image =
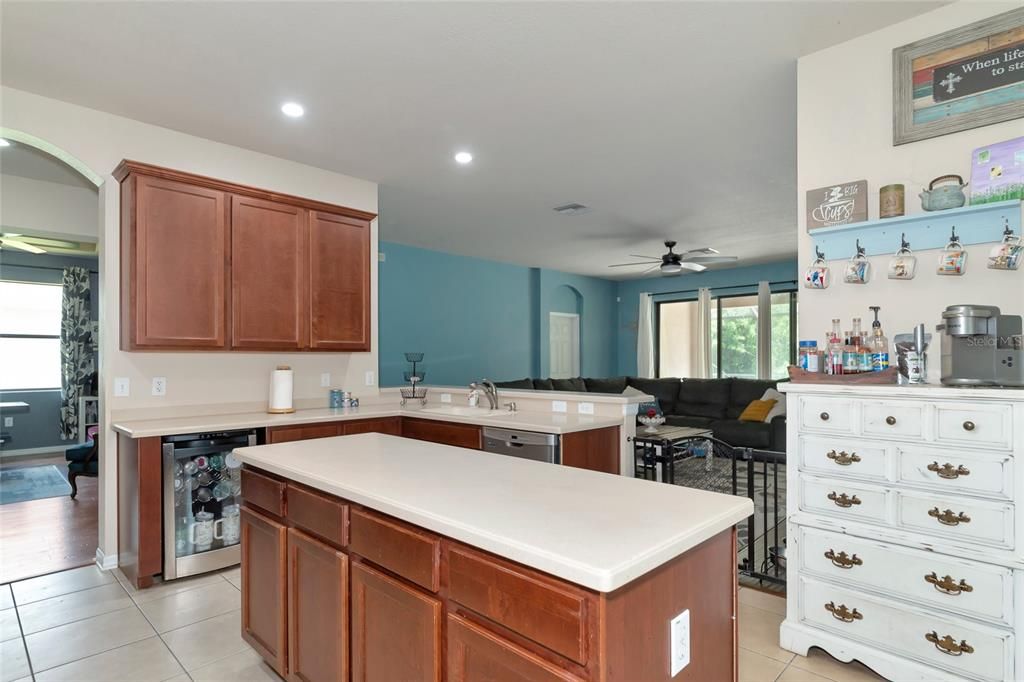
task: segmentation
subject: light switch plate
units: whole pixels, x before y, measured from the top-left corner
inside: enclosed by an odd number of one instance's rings
[[[366,386],[375,386],[375,371],[366,371],[365,374],[365,382]]]
[[[593,415],[595,410],[593,402],[579,402],[577,408],[579,414]]]
[[[330,373],[321,373],[320,378],[320,387],[329,387],[331,384],[331,377]]]
[[[551,401],[551,407],[553,412],[560,413],[567,413],[567,405],[566,401],[556,401]]]
[[[440,399],[442,403],[451,403],[452,401],[452,395],[449,393],[444,393],[440,394]]]
[[[167,381],[166,377],[152,377],[152,396],[165,396],[167,388]]]
[[[3,425],[5,428],[14,427],[14,418],[10,416],[5,416],[3,420]]]
[[[675,676],[685,668],[690,663],[690,610],[685,610],[670,621],[670,634],[671,648],[670,657],[671,677]]]
[[[128,397],[130,394],[130,380],[126,377],[114,377],[114,397]]]

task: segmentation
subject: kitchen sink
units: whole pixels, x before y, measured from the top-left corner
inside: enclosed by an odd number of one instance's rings
[[[501,414],[501,411],[476,407],[462,406],[447,406],[443,407],[423,408],[418,412],[429,414],[482,418],[493,417]]]

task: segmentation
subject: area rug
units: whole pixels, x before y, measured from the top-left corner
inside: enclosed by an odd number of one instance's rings
[[[39,499],[71,495],[71,486],[56,465],[46,465],[6,469],[0,470],[0,505]]]

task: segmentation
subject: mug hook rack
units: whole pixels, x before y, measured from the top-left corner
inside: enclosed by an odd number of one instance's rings
[[[866,252],[865,248],[861,246],[859,237],[856,241],[856,256],[854,257],[861,258],[866,257]]]
[[[909,250],[910,246],[909,240],[908,242],[905,233],[901,233],[901,245],[900,250]]]
[[[819,260],[825,260],[825,253],[816,245],[815,244],[816,259]]]

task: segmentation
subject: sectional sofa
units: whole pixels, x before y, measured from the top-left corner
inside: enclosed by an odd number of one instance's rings
[[[786,445],[786,415],[774,417],[770,422],[742,422],[737,419],[750,402],[761,398],[767,389],[777,387],[778,381],[772,381],[726,378],[720,379],[688,379],[670,378],[650,379],[624,376],[611,378],[525,379],[495,383],[500,388],[530,390],[546,390],[618,394],[630,387],[657,398],[668,425],[708,427],[715,437],[736,446],[784,452]]]

